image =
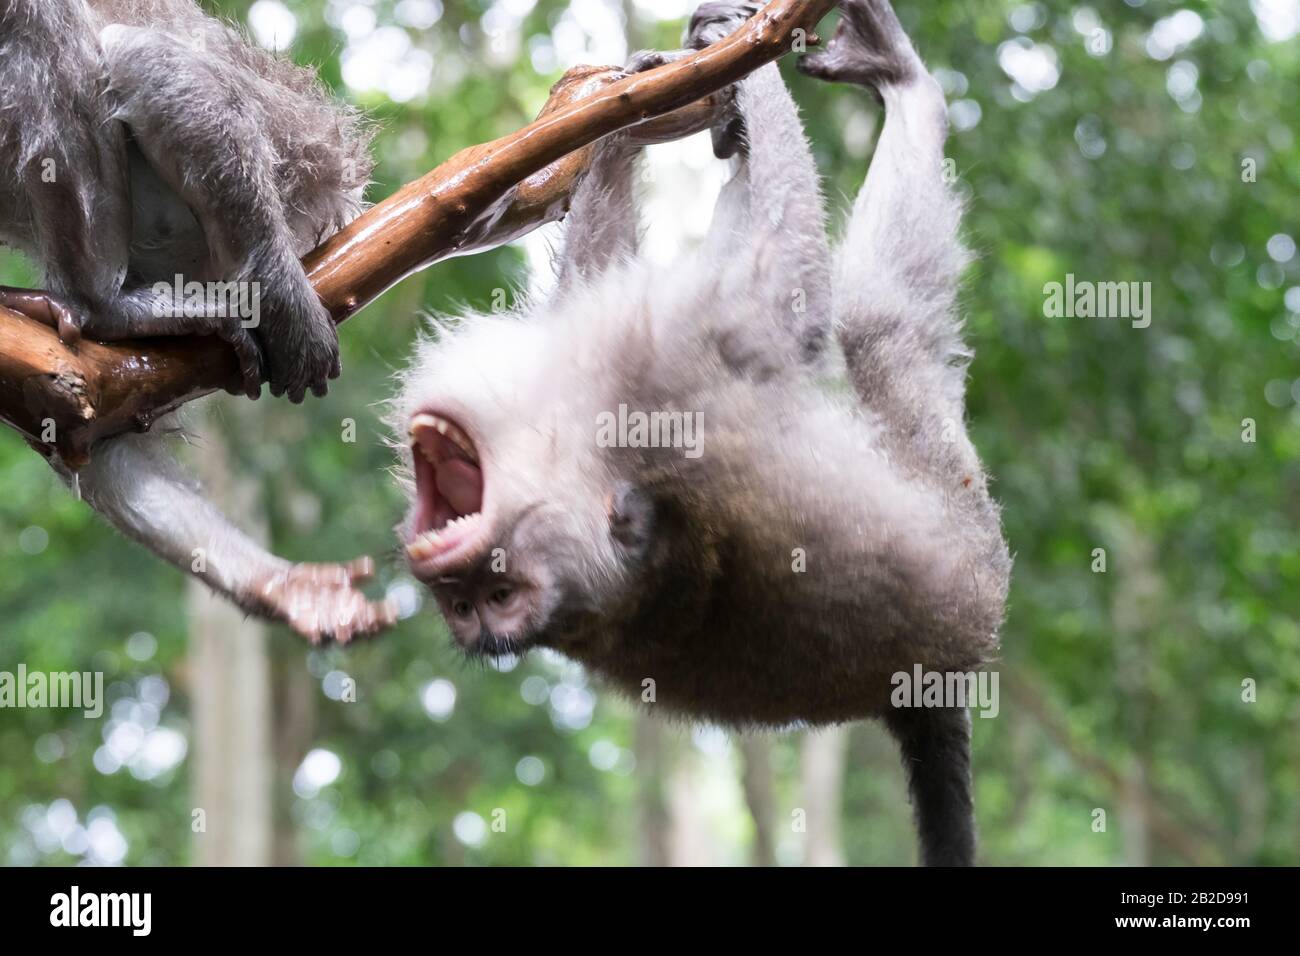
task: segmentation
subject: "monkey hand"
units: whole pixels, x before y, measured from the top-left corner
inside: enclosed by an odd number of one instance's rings
[[[252,598],[253,610],[284,623],[315,645],[331,640],[346,643],[354,637],[374,635],[393,625],[397,619],[397,610],[392,601],[372,602],[353,586],[371,577],[375,563],[369,558],[361,558],[346,564],[293,564],[254,584]]]
[[[757,13],[762,4],[737,0],[720,0],[701,4],[692,16],[684,38],[685,45],[692,49],[703,49],[729,36],[743,23]],[[734,87],[728,90],[729,101],[718,124],[712,130],[712,143],[715,156],[720,159],[729,159],[744,148],[744,121],[734,104]]]
[[[745,21],[757,14],[763,4],[741,0],[716,0],[700,4],[692,17],[685,35],[685,47],[698,50],[718,42],[731,34]]]
[[[630,57],[623,68],[623,72],[629,74],[645,72],[671,63],[690,55],[692,51],[686,50],[663,51],[655,50],[643,50],[635,53]]]
[[[633,54],[623,69],[628,73],[641,73],[678,60],[723,39],[737,29],[739,25],[757,13],[762,4],[743,0],[716,0],[701,4],[695,12],[683,37],[683,42],[686,49],[674,51],[644,50]]]
[[[334,323],[295,260],[291,266],[298,274],[262,281],[264,318],[255,330],[266,358],[267,374],[272,395],[287,394],[292,402],[300,404],[309,388],[316,396],[326,395],[329,379],[337,378],[341,371],[338,336]]]

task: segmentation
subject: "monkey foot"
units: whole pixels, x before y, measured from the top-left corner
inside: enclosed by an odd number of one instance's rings
[[[89,322],[85,311],[60,297],[44,291],[0,286],[0,305],[57,330],[61,341],[66,345],[75,344],[81,338],[81,329]]]
[[[372,602],[353,586],[370,578],[374,571],[374,562],[369,558],[361,558],[346,564],[296,564],[265,579],[256,590],[257,610],[284,622],[314,645],[331,640],[344,644],[355,637],[377,634],[397,622],[397,609],[391,601]]]
[[[255,400],[260,394],[264,361],[258,343],[240,321],[206,316],[172,318],[152,316],[127,322],[122,314],[101,315],[67,299],[46,291],[0,286],[0,305],[57,330],[61,343],[74,346],[84,337],[107,341],[159,335],[216,335],[234,348],[239,359],[242,393]]]
[[[907,83],[924,69],[888,0],[840,0],[841,18],[834,35],[825,48],[801,57],[796,66],[805,75],[828,81],[853,83],[875,89]]]

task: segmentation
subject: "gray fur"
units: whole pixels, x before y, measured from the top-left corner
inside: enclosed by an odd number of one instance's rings
[[[558,300],[524,307],[515,316],[473,316],[421,345],[393,407],[396,429],[428,411],[452,419],[471,437],[483,468],[482,545],[443,564],[420,563],[413,519],[405,526],[415,572],[430,584],[457,641],[471,652],[498,653],[538,646],[557,648],[636,699],[653,683],[655,703],[681,715],[743,726],[829,723],[883,716],[902,745],[927,864],[972,863],[975,845],[969,782],[969,723],[961,710],[903,711],[891,707],[892,674],[975,670],[995,658],[1011,567],[995,503],[964,426],[965,349],[953,305],[965,254],[957,237],[960,207],[940,180],[945,103],[883,0],[843,0],[844,22],[827,49],[803,61],[809,73],[873,85],[888,107],[884,131],[831,276],[816,175],[795,108],[774,66],[741,81],[736,99],[742,130],[735,179],[723,190],[706,247],[665,270],[628,257],[605,257],[577,231],[560,271],[586,279],[569,283]],[[619,408],[701,412],[704,454],[692,459],[677,448],[601,448],[595,441],[597,416]],[[818,347],[832,321],[856,395],[829,393],[819,382]],[[505,586],[527,601],[509,631],[495,628],[482,600]],[[574,209],[607,195],[608,180],[596,174],[584,183]],[[713,28],[729,4],[711,4],[696,26]],[[806,311],[791,309],[795,289],[806,291]]]
[[[558,258],[557,284],[553,294],[557,300],[574,290],[580,290],[585,283],[612,265],[634,260],[639,243],[634,192],[634,184],[639,151],[626,147],[615,137],[598,144],[584,184],[575,190],[567,216],[564,254]]]
[[[337,332],[299,264],[299,257],[358,214],[372,165],[367,152],[369,133],[359,114],[328,97],[313,72],[261,49],[189,0],[0,0],[0,240],[30,255],[43,269],[45,288],[71,312],[82,333],[102,340],[176,334],[217,334],[231,342],[240,356],[247,390],[256,395],[265,372],[273,390],[300,402],[309,388],[320,395],[339,370]],[[130,435],[103,444],[77,478],[84,498],[119,529],[251,611],[288,619],[306,635],[328,634],[360,597],[334,580],[320,592],[319,621],[267,596],[277,588],[312,593],[300,570],[274,557],[230,525],[168,456],[159,437]],[[253,332],[241,327],[239,316],[159,314],[153,283],[173,283],[178,274],[186,281],[255,281],[261,286],[261,323]],[[205,556],[202,571],[193,567],[196,549]]]
[[[31,254],[43,266],[46,288],[77,308],[85,334],[102,339],[193,333],[224,335],[240,350],[251,388],[257,379],[255,339],[265,356],[272,390],[300,401],[309,387],[321,393],[338,370],[337,333],[297,262],[300,256],[357,214],[370,170],[367,132],[356,114],[325,96],[313,73],[256,47],[187,0],[0,0],[0,191],[6,194],[0,240]],[[258,281],[264,294],[262,324],[252,336],[231,318],[158,316],[151,285],[179,274],[196,281]]]

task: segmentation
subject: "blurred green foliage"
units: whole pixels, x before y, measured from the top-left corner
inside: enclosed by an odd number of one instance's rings
[[[1154,821],[1153,862],[1300,863],[1300,428],[1300,260],[1281,238],[1300,234],[1300,41],[1267,39],[1254,11],[1297,9],[1283,2],[929,0],[900,4],[900,15],[955,103],[949,152],[969,200],[968,237],[978,256],[966,286],[973,435],[991,473],[1017,563],[1005,639],[1002,714],[975,722],[978,808],[986,863],[1110,864],[1134,861],[1134,828]],[[502,673],[460,660],[428,607],[381,640],[344,650],[307,650],[275,628],[276,657],[319,685],[312,746],[339,755],[340,775],[318,793],[289,800],[303,856],[309,863],[634,863],[640,838],[630,710],[560,662],[536,657]],[[286,0],[259,6],[262,17],[290,9],[298,30],[290,50],[378,120],[375,201],[457,151],[522,126],[544,101],[560,36],[583,38],[593,6],[626,20],[632,47],[675,47],[681,19],[652,19],[650,3],[560,2]],[[109,531],[57,483],[43,462],[7,430],[0,439],[0,670],[104,670],[116,720],[187,730],[186,588],[182,576]],[[510,248],[440,264],[393,289],[343,330],[345,375],[327,398],[296,408],[266,400],[235,417],[214,402],[238,471],[257,480],[275,549],[298,559],[379,555],[381,583],[412,600],[390,532],[403,505],[387,477],[380,404],[427,310],[489,306],[493,290],[523,282],[523,253]],[[187,759],[149,778],[95,769],[111,724],[53,710],[0,710],[0,861],[74,862],[82,849],[50,843],[51,814],[112,819],[127,842],[126,863],[178,863],[191,859]],[[854,729],[844,794],[844,848],[851,863],[909,863],[915,852],[895,753],[880,729]],[[860,91],[822,86],[788,72],[837,209],[862,180],[879,111]],[[1153,322],[1044,318],[1043,286],[1070,273],[1083,280],[1151,282]],[[405,102],[344,84],[346,57],[377,30],[401,30],[432,82]],[[787,816],[799,803],[797,734],[774,742],[781,859],[798,860]],[[679,729],[672,747],[678,761],[736,762],[722,737]],[[726,824],[723,859],[743,861],[749,823]],[[341,704],[324,693],[343,671],[357,681],[359,701]],[[0,282],[32,282],[25,263],[0,261]],[[509,837],[485,830],[498,807],[512,820]],[[701,785],[744,809],[715,773]],[[240,18],[254,4],[232,0],[215,5]],[[340,442],[341,421],[351,418],[361,439]],[[1094,807],[1109,812],[1107,832],[1093,832]],[[1242,702],[1245,679],[1257,683],[1257,702]]]

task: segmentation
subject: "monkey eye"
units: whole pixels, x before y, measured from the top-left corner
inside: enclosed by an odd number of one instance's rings
[[[512,588],[508,586],[501,586],[494,590],[489,597],[489,602],[499,606],[507,604],[510,600],[514,593]]]
[[[452,609],[454,614],[459,617],[466,617],[470,615],[472,611],[472,605],[468,600],[462,599],[452,602]]]

